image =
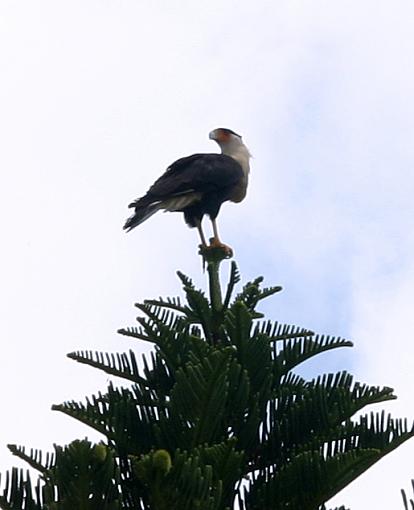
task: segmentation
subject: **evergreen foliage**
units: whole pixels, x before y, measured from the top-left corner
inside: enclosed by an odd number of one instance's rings
[[[414,499],[408,499],[406,492],[402,489],[401,492],[403,500],[403,502],[405,510],[414,510]],[[411,480],[411,482],[413,493],[414,491],[414,480]]]
[[[209,296],[196,288],[187,276],[178,273],[184,288],[185,302],[178,298],[149,300],[136,305],[141,312],[137,326],[118,330],[121,335],[151,343],[155,351],[139,363],[133,351],[117,355],[81,351],[69,354],[70,358],[126,380],[127,385],[120,387],[110,383],[106,392],[87,398],[84,404],[72,401],[52,407],[86,424],[105,436],[105,443],[93,446],[88,440],[76,441],[63,448],[55,446],[55,452],[44,459],[40,452],[9,446],[10,450],[41,474],[34,485],[28,473],[13,468],[2,481],[3,489],[0,507],[7,510],[126,509],[155,510],[229,510],[237,507],[243,510],[323,510],[326,502],[376,462],[414,435],[414,428],[404,420],[394,419],[384,413],[361,413],[366,406],[394,399],[393,390],[359,383],[348,373],[325,374],[308,381],[294,372],[301,364],[323,352],[353,345],[343,338],[318,335],[309,330],[263,319],[257,307],[263,299],[281,291],[280,287],[262,288],[262,277],[247,283],[234,298],[234,291],[241,278],[233,262],[227,289],[222,298],[218,269],[224,255],[217,251],[208,258]]]

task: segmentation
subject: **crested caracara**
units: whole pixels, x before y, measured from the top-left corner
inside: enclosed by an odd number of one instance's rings
[[[217,142],[221,149],[221,154],[211,153],[194,154],[180,159],[171,164],[162,176],[153,184],[145,195],[131,203],[129,207],[135,209],[134,214],[125,222],[124,229],[129,231],[143,222],[159,210],[183,212],[188,227],[197,227],[201,240],[203,250],[209,247],[219,247],[230,250],[219,239],[216,221],[222,203],[226,201],[239,202],[245,198],[248,181],[250,152],[244,144],[240,135],[229,129],[219,128],[210,132],[209,138]],[[201,225],[203,215],[208,215],[212,222],[214,236],[208,247]]]

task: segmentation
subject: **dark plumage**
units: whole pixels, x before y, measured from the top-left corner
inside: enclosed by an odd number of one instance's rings
[[[163,175],[151,186],[146,195],[130,204],[129,207],[135,208],[135,214],[127,220],[124,228],[130,230],[149,217],[147,213],[153,214],[161,207],[171,211],[184,211],[185,221],[191,227],[196,227],[196,219],[202,220],[203,214],[208,214],[211,219],[215,219],[223,202],[230,199],[232,190],[243,179],[243,172],[240,164],[230,157],[222,154],[196,154],[180,159],[173,163]]]
[[[183,212],[186,223],[191,227],[197,227],[200,233],[202,244],[206,247],[206,242],[201,227],[202,217],[207,214],[213,223],[215,245],[220,244],[215,221],[222,203],[228,200],[239,202],[244,198],[246,192],[249,168],[249,152],[241,140],[240,136],[230,130],[224,129],[216,129],[210,133],[210,138],[216,140],[222,149],[222,154],[196,154],[182,158],[173,163],[166,171],[150,188],[146,194],[129,205],[136,212],[125,222],[124,229],[129,231],[150,217],[160,209]]]

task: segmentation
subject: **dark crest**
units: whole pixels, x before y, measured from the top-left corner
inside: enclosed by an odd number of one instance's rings
[[[232,130],[227,128],[219,128],[220,130],[229,134],[232,134],[240,138],[240,139],[242,138],[241,135],[238,134]]]

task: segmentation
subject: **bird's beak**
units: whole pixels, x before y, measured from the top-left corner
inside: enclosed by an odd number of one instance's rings
[[[213,140],[217,140],[216,134],[216,130],[214,130],[210,132],[209,135],[209,139]]]

